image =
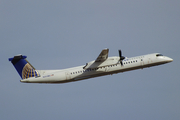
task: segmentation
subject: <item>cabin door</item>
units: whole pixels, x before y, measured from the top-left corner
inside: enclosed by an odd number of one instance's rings
[[[148,60],[148,64],[154,63],[153,62],[151,58],[150,57]]]
[[[144,63],[143,59],[140,59],[140,63],[143,68]]]
[[[106,66],[105,69],[106,72],[109,72],[110,68],[110,66]]]
[[[64,73],[66,74],[66,80],[70,80],[71,78],[71,74],[68,72]]]

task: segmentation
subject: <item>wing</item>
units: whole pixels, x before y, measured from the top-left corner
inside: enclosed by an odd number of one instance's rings
[[[105,61],[108,57],[108,55],[109,49],[103,49],[95,61],[96,62],[100,62]]]

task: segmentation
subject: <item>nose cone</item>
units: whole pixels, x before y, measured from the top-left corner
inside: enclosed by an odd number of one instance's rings
[[[167,62],[172,62],[174,60],[171,58],[167,57]]]

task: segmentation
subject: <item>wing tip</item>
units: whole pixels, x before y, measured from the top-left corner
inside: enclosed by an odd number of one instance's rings
[[[105,48],[102,50],[109,50],[109,48]]]

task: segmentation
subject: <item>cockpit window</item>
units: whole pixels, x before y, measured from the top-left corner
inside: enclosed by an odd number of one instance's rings
[[[157,54],[156,56],[158,57],[159,56],[164,56],[161,54]]]

